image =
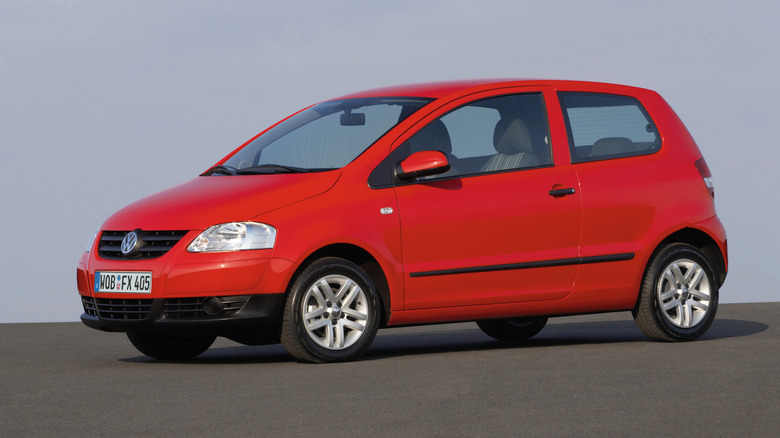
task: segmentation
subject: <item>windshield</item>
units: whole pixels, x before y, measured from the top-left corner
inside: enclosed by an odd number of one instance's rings
[[[324,102],[307,109],[284,121],[250,143],[221,165],[211,169],[205,175],[218,174],[229,175],[263,173],[281,173],[319,171],[341,168],[353,160],[390,129],[430,101],[424,98],[381,97],[349,99]]]

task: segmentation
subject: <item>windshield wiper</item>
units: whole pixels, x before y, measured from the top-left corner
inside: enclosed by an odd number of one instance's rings
[[[238,174],[254,174],[277,173],[307,173],[311,170],[308,169],[290,166],[275,164],[265,164],[256,166],[239,169],[235,172]]]
[[[211,168],[207,171],[203,173],[203,176],[207,176],[215,174],[234,175],[238,174],[238,169],[234,167],[230,166],[220,165],[216,165]]]

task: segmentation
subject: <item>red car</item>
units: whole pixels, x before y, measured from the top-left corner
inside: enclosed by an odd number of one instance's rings
[[[501,340],[522,340],[536,335],[551,316],[631,310],[640,329],[653,340],[690,341],[704,334],[716,315],[719,288],[727,275],[726,234],[715,212],[712,176],[694,140],[668,104],[656,92],[627,86],[571,81],[515,80],[449,82],[403,86],[361,92],[311,106],[287,118],[253,138],[193,180],[133,203],[106,220],[78,264],[77,282],[84,308],[83,323],[98,330],[123,331],[140,352],[158,359],[192,358],[207,350],[218,335],[246,344],[281,343],[299,360],[315,362],[355,360],[368,349],[380,327],[474,320],[486,334]]]

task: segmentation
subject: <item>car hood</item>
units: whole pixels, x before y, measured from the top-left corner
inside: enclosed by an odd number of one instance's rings
[[[324,193],[332,187],[341,175],[340,170],[314,173],[257,175],[217,176],[202,176],[135,202],[119,210],[103,223],[102,229],[107,230],[184,230],[203,229],[216,224],[237,221],[247,221],[269,211]]]

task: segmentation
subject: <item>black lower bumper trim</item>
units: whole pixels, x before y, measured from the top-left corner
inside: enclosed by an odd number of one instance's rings
[[[278,340],[284,294],[264,294],[250,295],[240,310],[209,316],[201,312],[192,314],[192,318],[182,317],[181,313],[174,315],[166,315],[166,299],[149,299],[149,310],[142,319],[107,319],[99,316],[100,312],[95,310],[85,302],[85,312],[81,316],[81,321],[90,328],[111,332],[179,332],[209,334],[231,338],[242,339],[242,343],[266,343],[274,339]]]

